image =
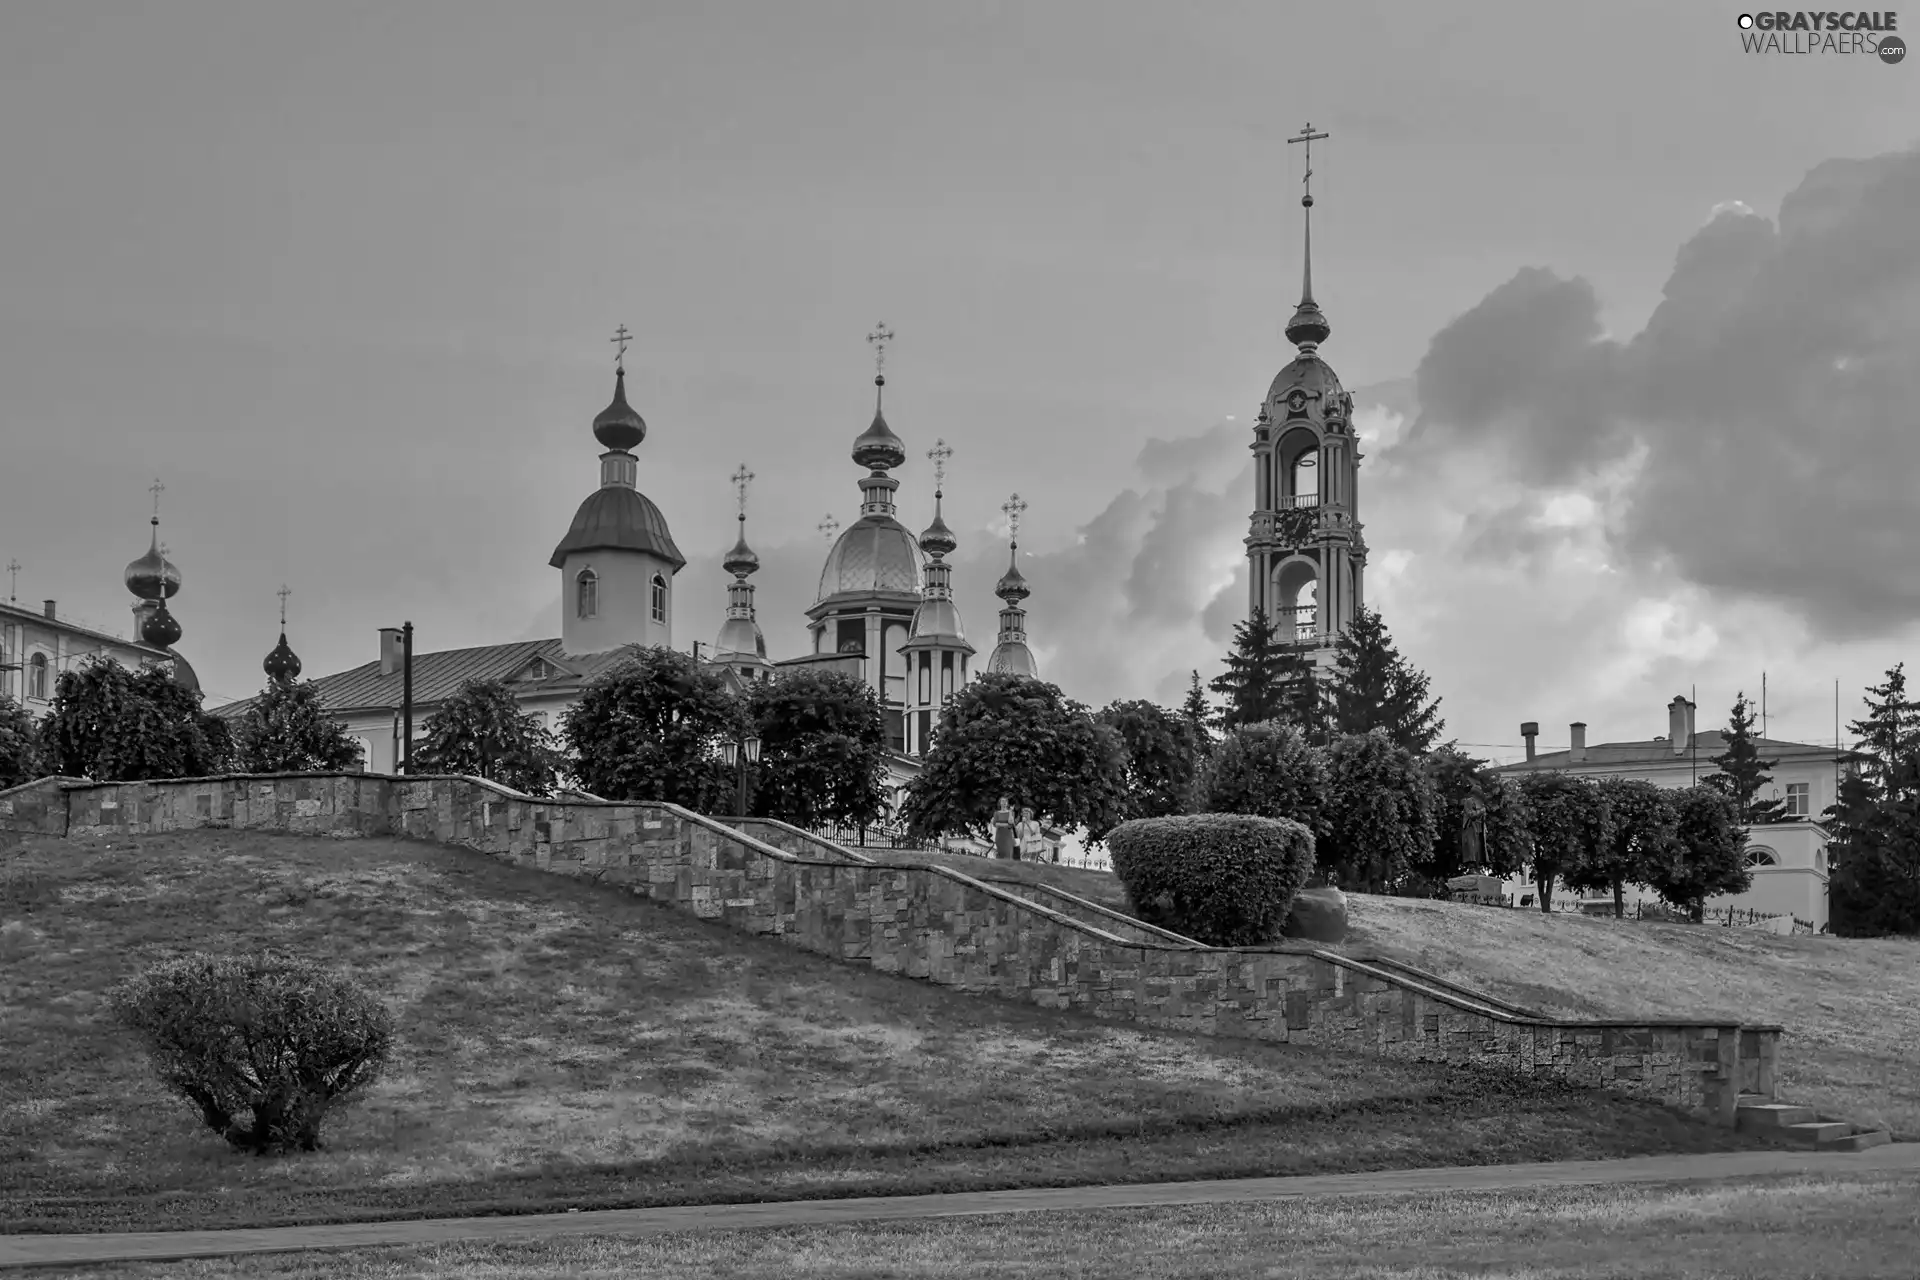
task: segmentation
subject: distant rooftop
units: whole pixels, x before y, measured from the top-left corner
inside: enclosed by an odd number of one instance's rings
[[[1719,729],[1696,732],[1693,742],[1676,753],[1669,738],[1588,745],[1583,759],[1575,763],[1570,750],[1539,753],[1535,758],[1497,767],[1497,771],[1513,772],[1606,766],[1623,767],[1687,764],[1696,757],[1703,762],[1726,752],[1727,734]],[[1763,761],[1833,759],[1837,754],[1845,759],[1858,754],[1849,750],[1837,751],[1833,745],[1804,744],[1757,737],[1754,742]]]

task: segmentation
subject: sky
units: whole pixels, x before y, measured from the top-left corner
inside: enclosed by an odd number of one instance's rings
[[[1516,757],[1522,719],[1554,750],[1581,719],[1592,743],[1664,734],[1666,701],[1696,688],[1703,727],[1767,678],[1771,736],[1831,741],[1835,680],[1850,719],[1864,685],[1914,652],[1920,510],[1920,57],[1746,54],[1732,5],[1681,0],[1539,3],[714,3],[70,5],[19,0],[0,11],[0,564],[18,559],[17,598],[127,632],[123,566],[145,550],[153,479],[183,589],[172,605],[212,705],[257,691],[288,585],[288,635],[311,677],[377,657],[377,628],[413,620],[421,651],[558,635],[560,582],[546,560],[599,475],[590,422],[611,394],[613,328],[629,327],[628,397],[650,424],[638,471],[690,561],[676,581],[676,645],[711,639],[723,614],[735,468],[745,461],[761,620],[774,657],[799,654],[826,544],[817,524],[858,515],[851,442],[872,417],[870,329],[891,325],[886,415],[907,446],[900,516],[917,530],[932,514],[931,446],[945,439],[957,595],[974,644],[991,649],[1010,493],[1021,494],[1030,633],[1044,674],[1081,702],[1180,698],[1191,670],[1214,675],[1244,604],[1250,420],[1290,350],[1280,333],[1300,290],[1300,128],[1315,125],[1314,291],[1334,330],[1321,352],[1357,396],[1369,600],[1441,698],[1447,734],[1493,760]]]

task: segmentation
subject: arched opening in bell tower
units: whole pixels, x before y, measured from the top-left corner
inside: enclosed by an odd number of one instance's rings
[[[1275,454],[1280,482],[1276,510],[1318,505],[1319,489],[1318,463],[1319,441],[1312,431],[1296,428],[1282,437]]]
[[[1310,560],[1303,557],[1294,557],[1282,563],[1275,572],[1273,598],[1275,605],[1272,616],[1276,640],[1283,643],[1312,643],[1317,636],[1318,578],[1317,566]]]

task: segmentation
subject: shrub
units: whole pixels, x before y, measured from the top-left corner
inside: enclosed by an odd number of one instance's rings
[[[1253,946],[1277,940],[1293,898],[1313,870],[1314,840],[1308,828],[1291,819],[1232,814],[1200,814],[1129,820],[1107,835],[1113,866],[1137,917],[1214,946]]]
[[[1210,813],[1234,813],[1296,820],[1318,835],[1322,831],[1329,776],[1325,754],[1309,743],[1298,728],[1277,721],[1240,726],[1227,734],[1216,746],[1198,785],[1198,800]]]
[[[261,1154],[273,1149],[317,1150],[320,1125],[329,1112],[375,1079],[392,1046],[392,1020],[384,1005],[348,978],[304,961],[269,954],[251,957],[191,956],[159,964],[111,993],[116,1015],[143,1038],[161,1082],[195,1106],[206,1124],[235,1147]]]

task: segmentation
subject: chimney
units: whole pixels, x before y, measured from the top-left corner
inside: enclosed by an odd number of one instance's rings
[[[1520,727],[1520,731],[1525,743],[1526,755],[1526,760],[1530,762],[1534,760],[1536,755],[1536,740],[1538,733],[1538,722],[1523,722]]]
[[[402,664],[402,632],[400,628],[385,627],[379,630],[380,640],[380,675],[390,676],[400,672]]]
[[[48,599],[44,601],[44,615],[47,620],[56,620],[56,601],[52,599]]]
[[[1671,751],[1676,756],[1685,754],[1691,744],[1694,727],[1694,707],[1684,695],[1677,695],[1669,705],[1669,738]]]
[[[1585,736],[1587,725],[1583,722],[1573,722],[1569,725],[1571,746],[1569,755],[1570,763],[1580,763],[1585,761],[1587,757],[1587,752]]]

